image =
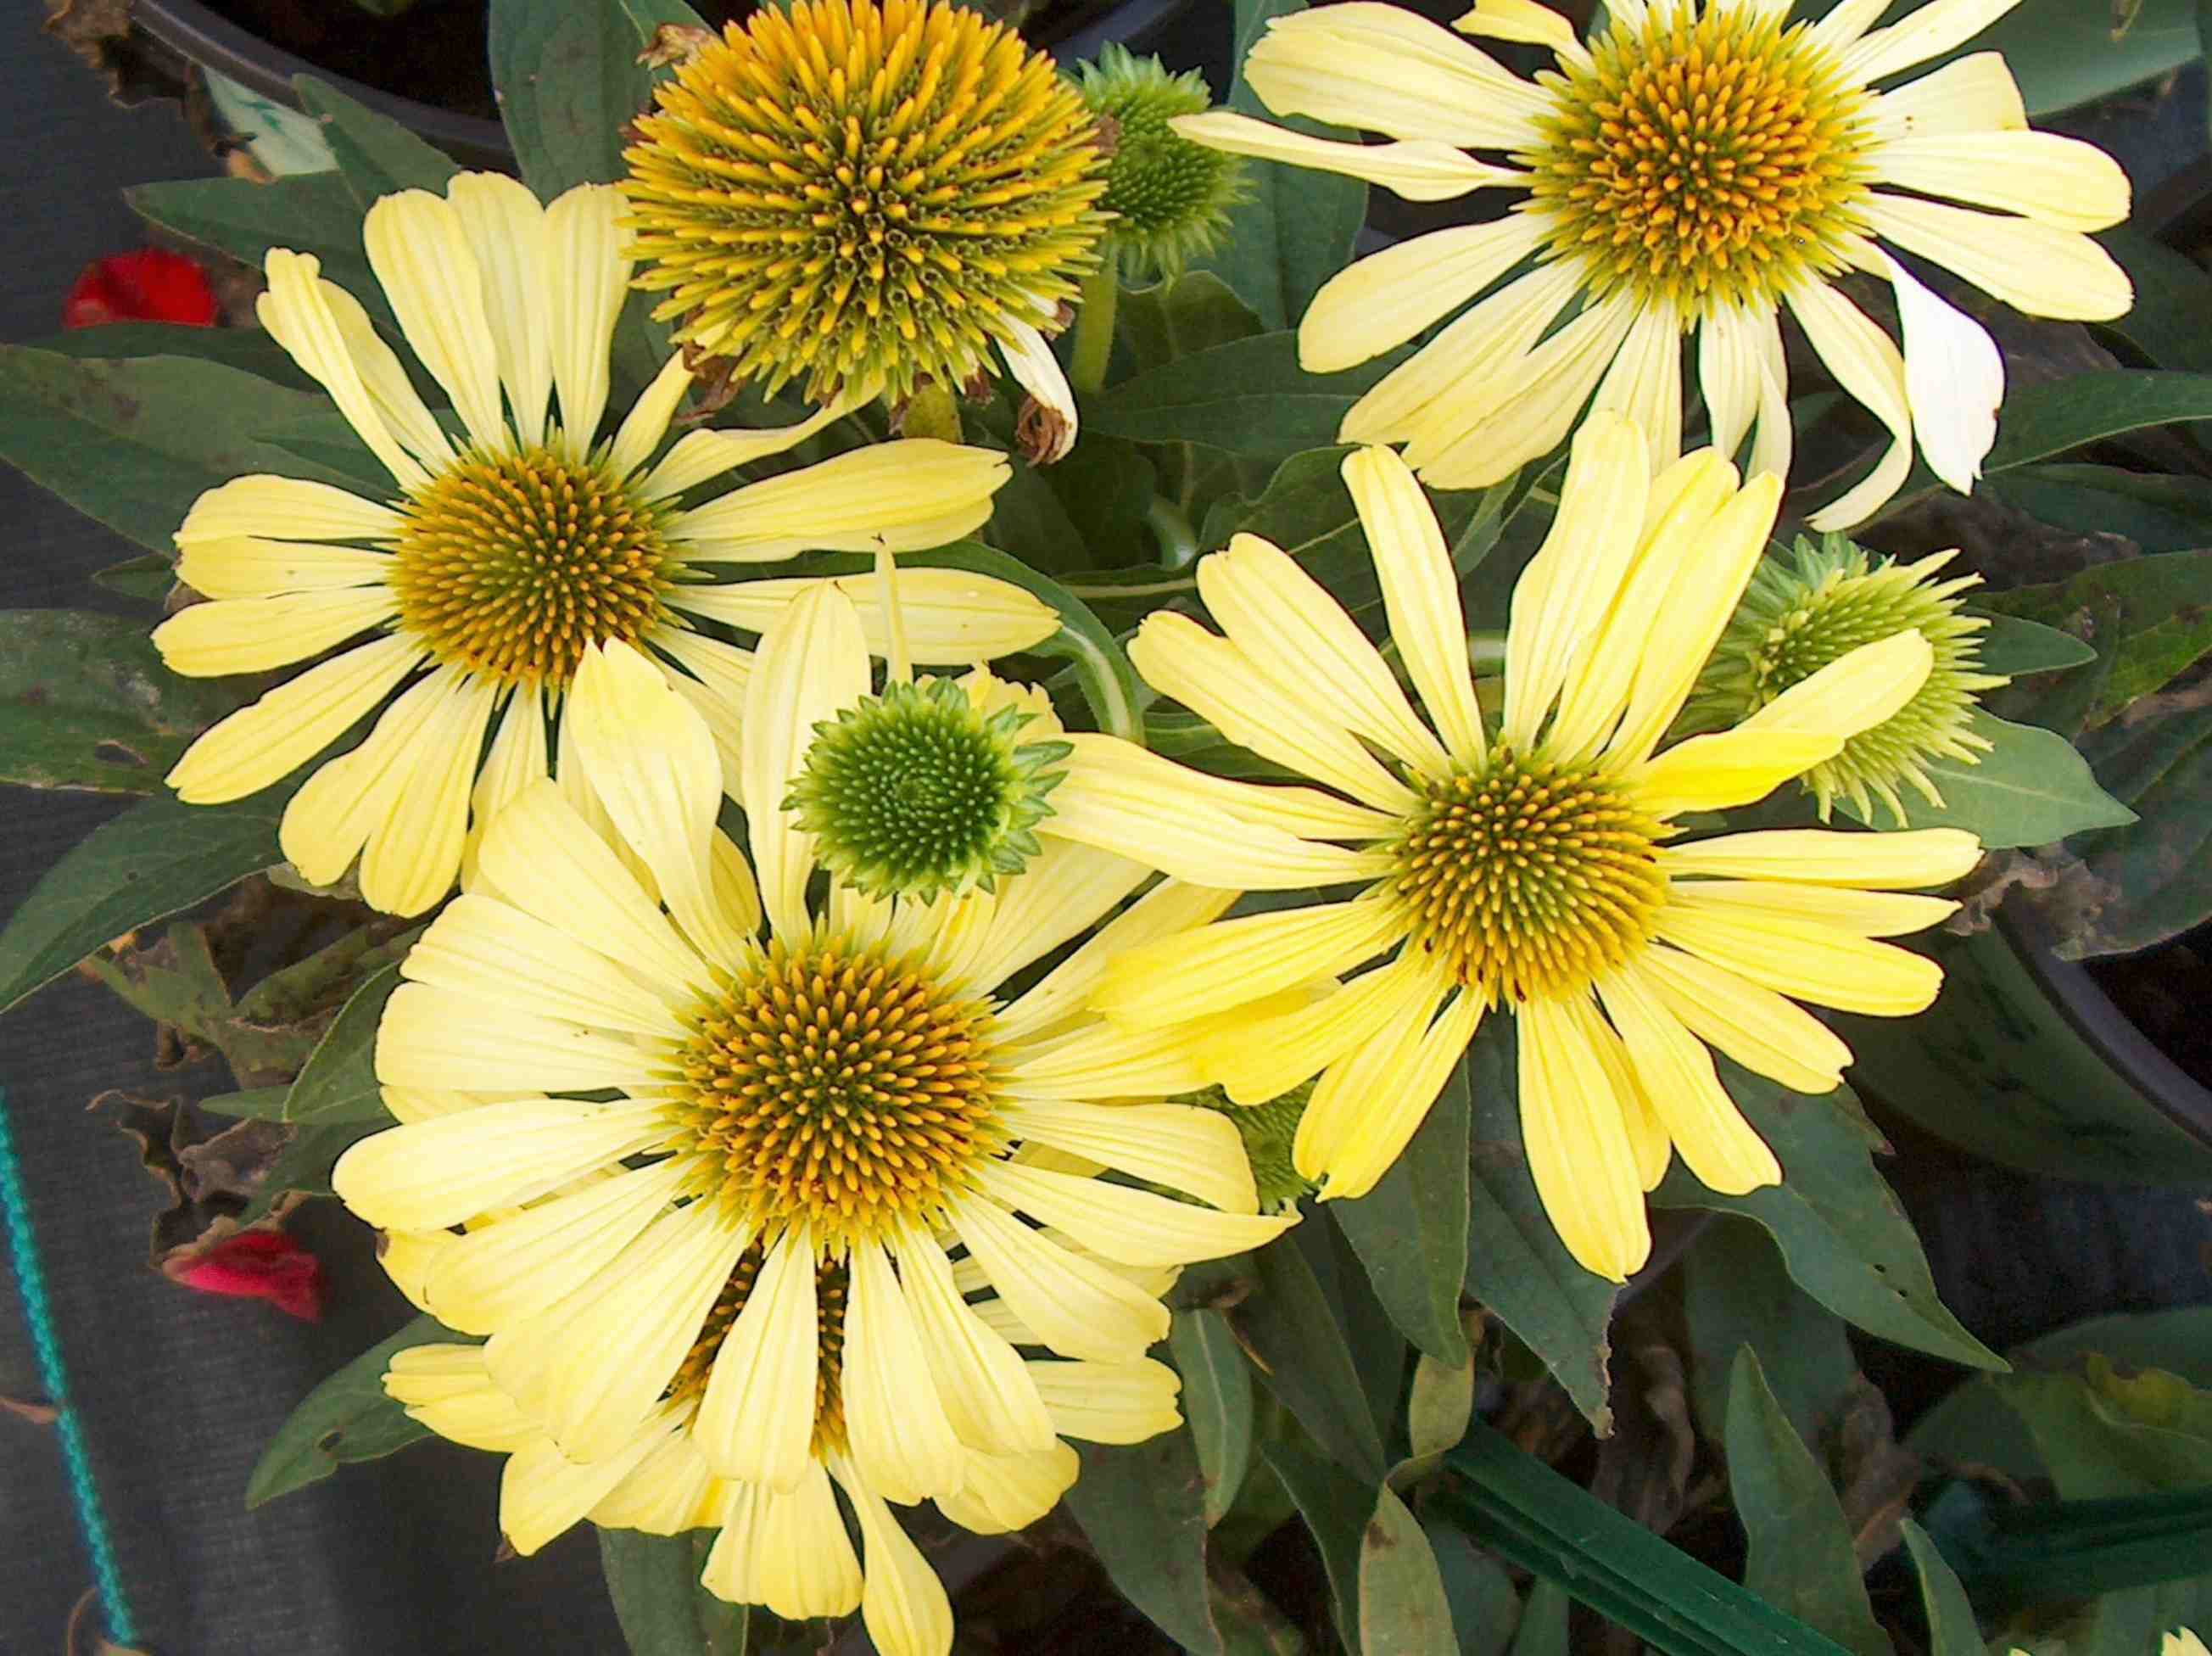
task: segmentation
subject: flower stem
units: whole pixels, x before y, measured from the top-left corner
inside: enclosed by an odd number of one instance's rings
[[[957,444],[964,438],[957,398],[952,387],[933,381],[919,387],[906,404],[899,432],[908,438],[933,438]]]
[[[1196,533],[1185,513],[1174,502],[1156,494],[1146,509],[1145,521],[1159,544],[1159,563],[1168,569],[1179,569],[1189,565],[1199,550]]]
[[[1103,389],[1113,341],[1119,290],[1114,260],[1110,255],[1083,279],[1069,379],[1075,392],[1090,395]]]

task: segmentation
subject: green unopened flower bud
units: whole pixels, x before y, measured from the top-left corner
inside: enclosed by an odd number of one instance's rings
[[[1978,576],[1936,578],[1955,552],[1945,551],[1908,563],[1874,557],[1844,535],[1830,533],[1817,543],[1801,536],[1789,558],[1769,556],[1754,575],[1686,708],[1686,723],[1694,728],[1729,728],[1850,651],[1909,629],[1919,631],[1933,648],[1934,665],[1922,689],[1893,717],[1850,739],[1840,753],[1803,775],[1825,821],[1839,795],[1871,824],[1878,800],[1901,828],[1909,822],[1899,786],[1908,786],[1934,807],[1944,802],[1924,766],[1937,758],[1975,764],[1990,745],[1970,727],[1979,692],[2008,681],[1978,670],[1979,635],[1987,620],[1962,613],[1960,594],[1978,582]]]
[[[930,898],[975,886],[992,892],[999,876],[1018,874],[1041,849],[1033,829],[1053,813],[1046,797],[1065,776],[1058,766],[1073,750],[1065,740],[1021,740],[1018,733],[1039,715],[1012,703],[986,710],[958,680],[933,677],[913,683],[897,682],[816,727],[802,769],[783,804],[817,840],[817,855],[838,881],[875,897]]]
[[[1225,152],[1206,149],[1177,135],[1169,124],[1174,117],[1203,113],[1212,107],[1211,89],[1198,71],[1171,75],[1157,58],[1138,58],[1119,45],[1108,45],[1097,64],[1081,66],[1081,89],[1085,101],[1112,144],[1107,188],[1097,205],[1117,216],[1109,226],[1108,244],[1118,253],[1124,275],[1132,281],[1174,277],[1189,259],[1207,252],[1227,224],[1230,211],[1245,195],[1241,161]]]
[[[1254,1174],[1260,1210],[1265,1214],[1290,1207],[1317,1190],[1317,1184],[1297,1173],[1291,1155],[1297,1129],[1315,1087],[1310,1080],[1263,1104],[1244,1107],[1231,1102],[1218,1085],[1188,1097],[1182,1101],[1219,1111],[1231,1118],[1242,1138]]]

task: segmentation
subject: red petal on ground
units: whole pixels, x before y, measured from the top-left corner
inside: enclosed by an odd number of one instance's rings
[[[196,326],[214,326],[218,316],[218,302],[204,269],[196,261],[169,250],[150,247],[98,260],[86,268],[70,291],[63,311],[63,327],[74,329],[124,321],[155,321]]]
[[[325,1276],[319,1260],[283,1231],[248,1230],[225,1239],[187,1263],[172,1263],[168,1274],[195,1290],[216,1294],[264,1299],[290,1315],[309,1321],[320,1319]]]

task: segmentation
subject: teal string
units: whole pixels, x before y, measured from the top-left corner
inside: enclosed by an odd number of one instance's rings
[[[34,1348],[42,1386],[58,1413],[57,1424],[71,1496],[89,1556],[111,1641],[122,1646],[137,1646],[139,1635],[125,1591],[78,1414],[69,1397],[66,1368],[33,1228],[3,1088],[0,1090],[0,1209],[4,1211],[9,1252]]]

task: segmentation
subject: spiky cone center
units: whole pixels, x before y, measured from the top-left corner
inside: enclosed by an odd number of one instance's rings
[[[801,0],[787,9],[763,5],[687,60],[655,93],[658,111],[636,121],[640,141],[626,150],[640,287],[671,292],[655,315],[678,320],[678,338],[771,391],[796,377],[817,402],[848,383],[906,399],[923,377],[959,385],[988,365],[987,346],[1014,323],[1037,324],[1077,293],[1076,280],[1094,264],[1105,179],[1094,125],[1073,89],[1012,30],[943,0]]]
[[[842,1402],[842,1363],[848,1273],[842,1262],[819,1256],[815,1262],[817,1345],[812,1449],[817,1459],[845,1447]],[[757,1240],[741,1256],[671,1383],[667,1396],[677,1403],[696,1398],[702,1393],[721,1347],[750,1297],[765,1261],[767,1245]]]
[[[1085,102],[1113,137],[1102,206],[1113,216],[1109,239],[1133,277],[1176,275],[1190,259],[1206,251],[1226,228],[1231,211],[1243,197],[1242,161],[1231,153],[1198,144],[1176,132],[1170,124],[1176,117],[1201,113],[1213,107],[1210,89],[1198,71],[1173,75],[1155,58],[1139,58],[1117,45],[1108,45],[1098,64],[1083,67],[1082,86]]]
[[[1252,1105],[1240,1105],[1229,1099],[1222,1087],[1215,1086],[1187,1096],[1184,1101],[1227,1116],[1237,1130],[1253,1172],[1260,1211],[1273,1212],[1288,1209],[1319,1189],[1319,1184],[1297,1172],[1293,1154],[1297,1129],[1316,1083],[1310,1080],[1269,1100]]]
[[[1500,746],[1479,765],[1461,767],[1442,779],[1416,779],[1419,803],[1407,819],[1395,848],[1398,867],[1387,886],[1407,913],[1413,946],[1428,953],[1454,980],[1484,996],[1486,1003],[1561,995],[1588,986],[1597,972],[1623,961],[1646,942],[1667,886],[1655,849],[1663,826],[1643,810],[1626,784],[1589,766]]]
[[[1808,771],[1803,779],[1826,819],[1840,795],[1870,819],[1875,801],[1887,805],[1900,826],[1909,819],[1899,788],[1907,786],[1933,806],[1943,802],[1925,764],[1939,758],[1974,764],[1990,744],[1971,727],[1979,692],[2007,681],[1980,671],[1978,652],[1986,619],[1964,613],[1962,595],[1978,577],[1936,578],[1949,551],[1905,563],[1871,557],[1843,534],[1830,534],[1817,544],[1801,536],[1788,560],[1769,557],[1754,575],[1686,709],[1686,721],[1711,728],[1734,724],[1852,650],[1909,630],[1919,631],[1932,647],[1933,666],[1919,691],[1892,717],[1849,739],[1839,754]]]
[[[1809,44],[1808,24],[1786,25],[1775,10],[1717,3],[1695,17],[1686,0],[1657,0],[1642,32],[1615,26],[1592,41],[1590,66],[1566,65],[1538,76],[1555,99],[1539,146],[1516,157],[1532,170],[1534,209],[1549,221],[1548,256],[1579,261],[1593,295],[1629,285],[1645,301],[1671,300],[1689,321],[1722,302],[1770,307],[1794,281],[1843,269],[1845,241],[1863,228],[1853,210],[1867,192],[1866,94],[1845,81],[1832,55]]]
[[[903,1224],[939,1225],[949,1202],[969,1187],[975,1167],[1007,1142],[997,1121],[988,1007],[948,993],[913,960],[834,939],[770,946],[696,1016],[694,1034],[680,1055],[680,1094],[669,1104],[672,1147],[690,1153],[699,1168],[694,1188],[725,1201],[770,1235],[798,1224],[833,1251],[853,1239],[886,1238]]]
[[[817,726],[786,805],[817,843],[817,855],[836,880],[878,897],[928,897],[975,886],[994,890],[999,875],[1018,874],[1041,849],[1033,830],[1052,813],[1046,796],[1065,774],[1054,766],[1073,750],[1063,741],[1019,742],[1018,732],[1035,716],[1011,706],[986,715],[953,679],[931,679],[917,683],[896,683]]]
[[[398,625],[424,641],[436,660],[507,684],[566,687],[587,648],[616,641],[635,645],[666,617],[661,596],[670,584],[671,561],[657,513],[599,466],[537,447],[507,453],[471,451],[400,507],[404,521],[389,581],[398,604]]]

